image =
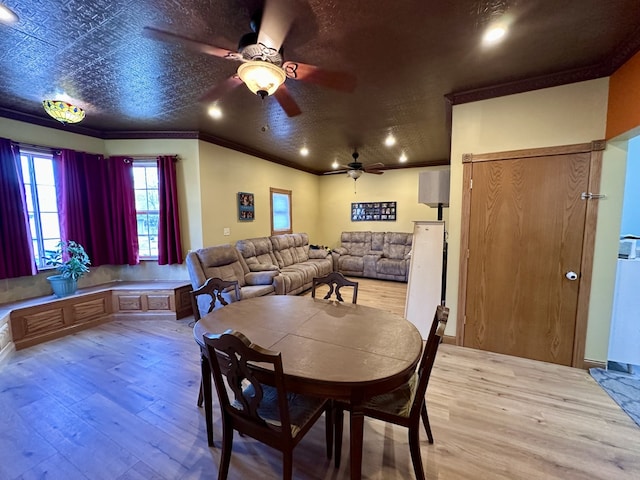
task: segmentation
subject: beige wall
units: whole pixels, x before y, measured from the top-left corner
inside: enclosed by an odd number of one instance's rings
[[[317,218],[319,208],[318,204],[319,178],[313,175],[260,159],[249,155],[205,142],[199,142],[200,172],[200,192],[202,212],[203,246],[225,243],[235,243],[238,239],[266,236],[271,235],[270,210],[270,187],[292,190],[293,232],[308,232],[312,243],[319,234]],[[238,221],[237,192],[254,193],[255,221]],[[230,236],[224,236],[223,228],[230,228]]]
[[[418,203],[418,178],[420,172],[443,167],[428,167],[426,168],[414,168],[385,171],[384,175],[364,174],[355,182],[345,174],[337,174],[320,177],[320,189],[318,201],[321,206],[317,220],[321,227],[318,238],[312,238],[312,242],[333,247],[339,246],[341,231],[380,231],[413,232],[413,221],[422,220],[437,220],[437,209]],[[393,222],[380,221],[372,222],[351,222],[351,203],[360,202],[374,202],[376,201],[397,201],[397,220]],[[443,219],[447,222],[450,210],[446,207],[443,212]]]
[[[449,225],[449,253],[447,303],[453,308],[446,334],[455,335],[459,273],[462,190],[462,153],[482,153],[583,143],[604,138],[608,89],[608,78],[600,79],[455,106],[453,110],[451,165],[451,215]],[[601,231],[610,228],[602,218],[615,213],[617,206],[614,201],[607,204],[601,201],[598,226],[586,349],[585,358],[605,362],[608,342],[608,329],[613,288],[608,264],[613,255],[614,265],[618,242],[609,245]],[[602,182],[603,190],[618,183],[620,174],[619,161],[609,155],[610,146],[605,154]]]

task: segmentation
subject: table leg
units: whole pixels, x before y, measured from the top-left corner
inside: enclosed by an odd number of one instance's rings
[[[202,387],[204,402],[205,416],[208,446],[214,446],[213,437],[213,430],[212,399],[212,388],[211,373],[208,359],[202,352],[201,357],[201,365]]]
[[[361,480],[362,459],[363,451],[363,437],[364,415],[361,409],[356,406],[353,406],[350,415],[350,476],[351,480]]]

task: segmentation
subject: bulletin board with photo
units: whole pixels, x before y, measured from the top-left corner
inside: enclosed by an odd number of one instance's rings
[[[396,201],[390,202],[360,202],[351,204],[351,221],[396,221],[397,215],[397,210]]]

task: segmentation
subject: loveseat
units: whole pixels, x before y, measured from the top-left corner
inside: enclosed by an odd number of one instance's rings
[[[407,282],[409,272],[410,254],[412,246],[412,233],[392,232],[378,232],[365,231],[361,232],[342,232],[340,247],[334,249],[332,253],[334,264],[334,270],[348,276],[354,276]]]
[[[311,288],[313,278],[326,275],[333,271],[333,259],[327,250],[310,247],[307,233],[295,233],[239,240],[236,244],[237,249],[251,272],[260,272],[275,271],[279,274],[273,277],[273,283],[276,295],[294,295]]]

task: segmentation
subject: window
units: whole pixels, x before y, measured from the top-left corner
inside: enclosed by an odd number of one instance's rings
[[[155,161],[147,161],[141,162],[134,162],[133,169],[137,226],[139,249],[139,257],[142,259],[157,259],[158,255],[158,238],[159,204],[158,175],[157,165]]]
[[[291,191],[272,188],[270,189],[271,205],[271,234],[274,235],[279,234],[292,233],[291,195]]]
[[[38,269],[46,268],[46,258],[57,251],[57,245],[60,241],[60,227],[56,196],[56,188],[53,169],[53,159],[51,154],[22,151],[20,155],[23,180],[25,189],[27,209],[30,227],[35,262]]]

